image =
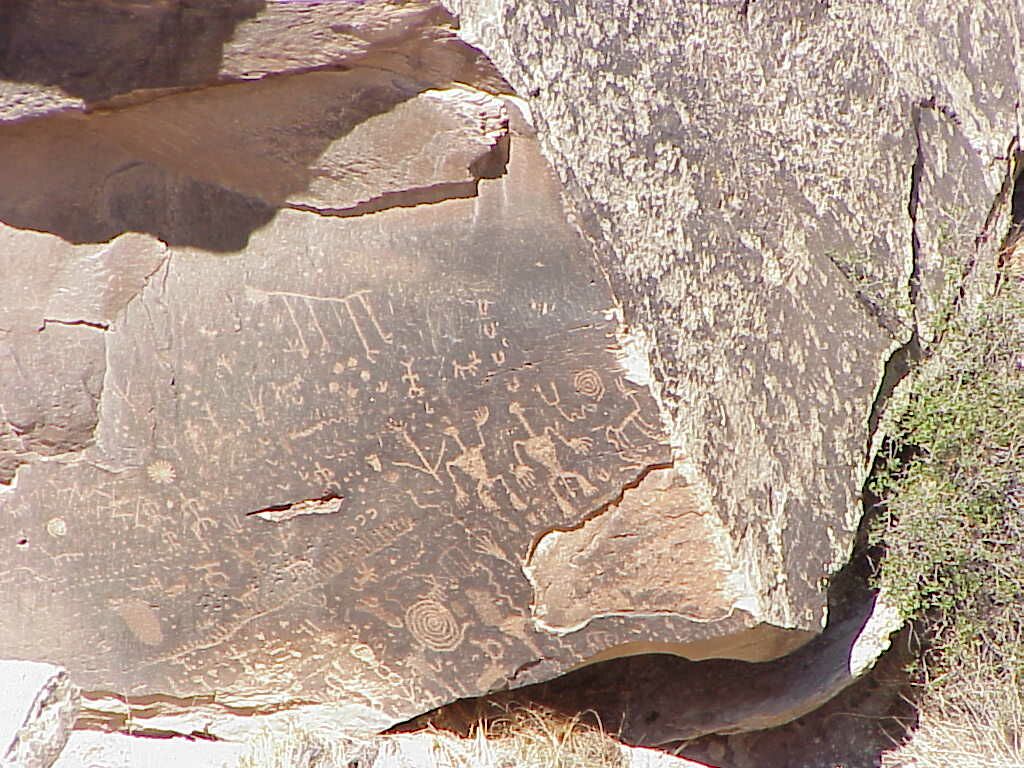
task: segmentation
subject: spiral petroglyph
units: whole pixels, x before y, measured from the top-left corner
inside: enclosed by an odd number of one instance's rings
[[[448,608],[435,600],[429,598],[421,600],[409,607],[405,615],[406,626],[415,639],[427,647],[435,651],[448,652],[454,650],[462,642],[464,630]]]
[[[574,387],[577,393],[582,396],[597,401],[601,400],[605,393],[605,387],[598,373],[593,369],[588,368],[575,373],[573,381]]]

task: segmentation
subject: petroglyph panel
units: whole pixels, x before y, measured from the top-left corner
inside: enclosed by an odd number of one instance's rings
[[[569,529],[617,502],[623,488],[672,461],[648,388],[630,380],[616,359],[617,327],[608,286],[562,214],[556,185],[530,136],[517,136],[507,177],[481,182],[479,197],[346,219],[284,209],[237,254],[215,257],[198,249],[174,248],[103,334],[105,365],[93,443],[74,457],[22,466],[15,486],[0,495],[4,531],[0,586],[11,598],[0,618],[0,655],[44,658],[66,664],[84,688],[128,694],[209,695],[239,703],[277,701],[347,701],[395,721],[453,698],[550,676],[618,643],[698,640],[744,626],[738,615],[711,626],[679,611],[640,617],[602,610],[576,632],[551,631],[533,620],[534,588],[522,570],[536,541],[551,531]]]

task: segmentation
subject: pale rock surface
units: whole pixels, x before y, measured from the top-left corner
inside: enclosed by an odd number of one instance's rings
[[[563,181],[578,221],[608,272],[631,332],[649,358],[661,411],[671,427],[673,447],[704,508],[718,516],[761,601],[754,615],[781,627],[821,628],[826,607],[822,583],[847,560],[861,511],[859,493],[877,445],[876,426],[892,387],[922,346],[931,342],[952,295],[990,290],[994,256],[1009,216],[1008,191],[1021,120],[1021,3],[933,0],[866,4],[844,1],[640,3],[611,6],[598,0],[444,0],[460,20],[462,35],[487,53],[520,94],[528,96],[545,152]]]
[[[27,661],[0,660],[0,765],[4,768],[50,768],[68,740],[79,708],[79,690],[72,684],[66,671],[53,665]]]
[[[246,751],[244,745],[231,742],[217,742],[179,738],[146,738],[117,733],[78,730],[73,733],[52,768],[235,768]]]

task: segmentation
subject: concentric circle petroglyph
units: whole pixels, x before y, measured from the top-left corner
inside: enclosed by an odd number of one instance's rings
[[[462,641],[464,630],[449,609],[435,600],[427,598],[417,602],[406,611],[405,618],[406,626],[415,639],[432,650],[446,652],[454,650]]]
[[[67,531],[67,526],[65,520],[60,517],[54,517],[47,522],[46,529],[49,535],[56,538],[66,535]]]
[[[605,388],[599,374],[593,369],[588,368],[575,373],[573,381],[574,387],[577,393],[584,397],[589,398],[595,401],[600,401],[605,393]]]

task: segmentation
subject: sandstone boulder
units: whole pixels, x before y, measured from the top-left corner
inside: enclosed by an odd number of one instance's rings
[[[706,512],[718,518],[759,599],[754,614],[778,626],[817,630],[824,620],[824,582],[847,561],[861,511],[860,490],[878,444],[878,421],[893,387],[961,300],[992,288],[996,252],[1007,226],[1020,130],[1022,3],[924,1],[871,4],[801,0],[782,2],[635,3],[615,7],[595,1],[444,0],[459,18],[463,36],[488,54],[518,93],[528,96],[546,155],[566,186],[568,203],[607,273],[629,329],[651,365],[656,395],[680,467]]]
[[[528,119],[488,63],[455,38],[444,10],[419,4],[365,4],[339,20],[340,6],[275,3],[240,22],[216,69],[115,78],[104,70],[74,81],[22,59],[8,78],[54,85],[85,100],[83,109],[33,112],[0,125],[0,241],[4,268],[0,508],[6,532],[0,580],[15,608],[0,615],[0,649],[65,664],[86,693],[85,725],[232,737],[239,716],[295,710],[348,729],[379,729],[456,698],[549,678],[601,654],[656,648],[689,655],[770,659],[805,641],[812,633],[764,625],[756,594],[716,517],[704,514],[681,476],[650,387],[648,364],[625,334],[608,281],[562,210],[559,184],[543,161]],[[11,11],[14,42],[42,35],[43,6]],[[314,41],[336,34],[364,40],[358,54],[334,51],[330,71],[306,71],[330,53]],[[128,25],[131,8],[102,3],[75,13],[115,13]],[[258,50],[285,27],[290,52]],[[145,25],[170,4],[151,5],[136,22]]]
[[[84,723],[208,737],[237,734],[239,717],[302,712],[341,728],[375,730],[457,698],[549,679],[583,663],[647,652],[766,663],[809,641],[826,623],[825,585],[848,557],[861,512],[859,491],[877,445],[880,414],[906,362],[935,339],[944,312],[982,289],[1010,208],[1010,158],[1018,131],[1019,47],[1012,10],[986,2],[955,11],[938,2],[869,10],[847,3],[640,5],[613,14],[600,3],[452,2],[466,33],[500,68],[456,37],[453,17],[433,2],[43,2],[0,8],[0,581],[12,607],[0,614],[0,653],[63,663],[87,693]],[[828,681],[849,679],[837,651]]]

